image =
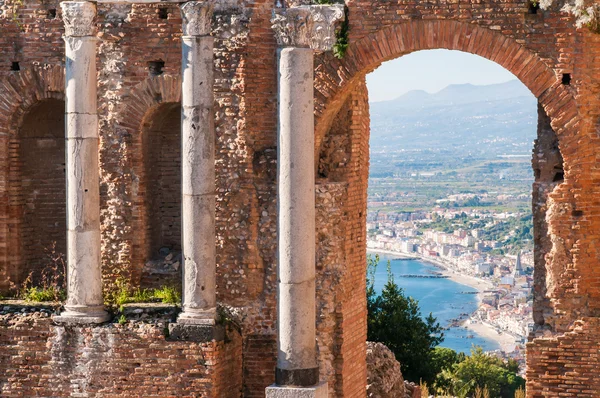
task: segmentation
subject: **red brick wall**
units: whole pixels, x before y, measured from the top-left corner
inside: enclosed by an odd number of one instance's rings
[[[369,113],[366,83],[363,79],[353,90],[337,115],[320,148],[318,162],[318,175],[316,191],[317,219],[317,287],[318,292],[317,324],[321,372],[323,380],[329,380],[330,396],[364,397],[366,381],[366,294],[362,294],[366,289],[366,221],[367,187],[369,160]]]
[[[537,95],[557,136],[564,159],[565,179],[549,196],[548,231],[552,245],[545,261],[550,288],[542,316],[549,333],[560,337],[578,319],[597,316],[600,308],[600,272],[597,244],[600,219],[596,214],[599,185],[597,124],[600,110],[600,36],[573,29],[572,20],[556,11],[528,15],[526,2],[469,1],[400,2],[349,0],[350,48],[341,62],[328,54],[318,56],[316,64],[316,158],[325,152],[325,168],[335,170],[318,183],[322,219],[318,225],[320,261],[319,310],[326,314],[318,329],[322,377],[332,381],[331,391],[344,396],[364,396],[364,349],[365,319],[363,290],[365,266],[364,229],[368,167],[368,108],[363,76],[382,62],[420,49],[443,48],[472,52],[491,59],[514,73]],[[220,4],[214,17],[217,198],[217,292],[219,301],[238,308],[243,320],[244,394],[261,397],[273,377],[276,334],[276,46],[269,20],[274,2],[263,0],[252,2],[240,2],[225,10]],[[180,18],[177,4],[139,5],[99,4],[98,82],[102,213],[102,258],[104,268],[127,266],[138,280],[150,237],[144,204],[149,190],[144,170],[143,119],[156,106],[180,101]],[[17,135],[24,116],[36,102],[47,98],[64,99],[62,23],[59,2],[52,0],[41,2],[1,2],[0,25],[0,290],[18,273],[15,248],[20,245],[15,228],[23,218],[8,206],[13,195],[9,188],[9,141]],[[150,78],[146,63],[159,60],[165,61],[164,75]],[[562,73],[572,73],[573,80],[569,88],[558,84]],[[537,350],[527,357],[531,367],[537,366]],[[14,60],[20,62],[21,72],[9,71]],[[529,395],[543,389],[531,383]],[[160,8],[166,8],[168,19],[160,19]],[[50,9],[57,9],[57,18],[48,18]],[[555,382],[544,378],[548,388]]]
[[[340,357],[343,361],[343,366],[340,370],[343,387],[338,393],[345,397],[360,397],[364,396],[366,381],[366,335],[367,331],[366,318],[366,294],[361,294],[366,288],[366,221],[367,193],[369,166],[369,142],[370,120],[368,104],[368,94],[364,80],[357,85],[350,98],[350,103],[352,111],[352,122],[349,129],[351,140],[350,146],[351,152],[349,172],[347,176],[348,186],[348,198],[345,213],[349,215],[345,238],[346,255],[349,271],[345,279],[344,316],[341,328],[343,335]]]
[[[236,331],[228,330],[226,342],[197,343],[186,341],[170,341],[164,337],[164,322],[154,323],[130,322],[125,325],[111,324],[94,327],[77,327],[53,326],[49,318],[40,312],[33,313],[0,315],[0,396],[5,397],[22,397],[39,396],[68,397],[76,395],[114,397],[118,396],[139,397],[162,396],[193,397],[239,397],[242,388],[241,337]]]
[[[0,273],[0,292],[6,291],[11,283],[19,283],[32,271],[41,271],[46,261],[45,249],[52,247],[52,241],[57,241],[57,249],[64,252],[66,223],[65,213],[64,144],[64,100],[62,92],[64,85],[63,69],[59,66],[45,68],[35,72],[31,70],[11,73],[0,85],[7,95],[0,95],[0,169]],[[26,234],[29,240],[23,240]]]
[[[597,397],[600,390],[600,379],[597,374],[600,363],[598,356],[598,341],[600,341],[600,320],[596,317],[592,318],[584,317],[574,323],[570,331],[564,334],[533,339],[527,345],[527,355],[535,360],[529,360],[526,376],[527,380],[527,397],[532,398],[561,397],[593,398]]]
[[[277,352],[277,345],[276,336],[272,334],[255,334],[249,333],[244,336],[243,355],[243,396],[246,398],[258,398],[266,396],[264,390],[266,386],[272,385],[275,381],[275,372]]]
[[[144,168],[146,191],[144,196],[146,224],[148,236],[147,247],[147,258],[157,257],[159,249],[166,247],[172,250],[181,250],[181,112],[179,104],[168,103],[161,105],[152,111],[146,118],[143,123],[142,135]]]
[[[19,274],[15,282],[26,279],[31,271],[34,281],[39,281],[41,270],[53,264],[48,257],[53,246],[58,253],[66,253],[66,193],[65,168],[64,101],[50,99],[37,104],[25,116],[19,132],[10,143],[9,183],[11,187],[10,207],[17,215],[19,222],[15,224],[14,239],[19,245],[14,252]]]

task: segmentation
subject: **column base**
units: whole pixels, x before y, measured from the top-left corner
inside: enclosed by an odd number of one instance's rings
[[[216,320],[217,316],[216,312],[216,308],[209,309],[207,310],[203,310],[184,308],[182,312],[178,315],[177,322],[178,324],[187,325],[212,326],[216,325]]]
[[[168,340],[200,342],[223,341],[225,337],[225,327],[222,325],[207,325],[171,323],[168,326],[169,333]]]
[[[290,387],[273,385],[266,388],[266,398],[328,398],[328,382],[321,382],[313,387]]]
[[[275,383],[279,386],[290,386],[309,387],[317,385],[319,382],[319,367],[300,369],[284,369],[276,367]]]
[[[59,315],[52,317],[53,321],[57,323],[80,324],[99,324],[107,322],[111,319],[111,315],[105,311],[103,306],[65,306],[65,310]]]

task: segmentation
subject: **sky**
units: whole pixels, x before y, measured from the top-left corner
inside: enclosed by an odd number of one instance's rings
[[[514,75],[499,65],[482,57],[464,52],[448,50],[426,50],[415,52],[385,63],[373,72],[367,75],[367,82],[370,102],[384,101],[394,99],[411,90],[424,90],[430,93],[435,93],[452,84],[459,84],[470,83],[476,85],[484,85],[501,83],[516,79]]]

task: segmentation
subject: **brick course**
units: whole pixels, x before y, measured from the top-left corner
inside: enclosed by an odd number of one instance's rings
[[[22,397],[37,396],[58,397],[91,396],[114,397],[120,396],[137,397],[239,397],[242,385],[241,350],[241,337],[237,331],[229,328],[226,342],[197,343],[186,341],[169,341],[164,335],[165,326],[164,322],[150,323],[131,321],[124,325],[114,324],[90,327],[54,326],[47,315],[40,312],[0,315],[0,343],[3,348],[0,352],[0,396],[5,397]]]

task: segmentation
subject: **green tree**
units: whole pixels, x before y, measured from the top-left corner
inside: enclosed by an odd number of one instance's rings
[[[433,385],[438,392],[445,392],[450,390],[451,386],[451,381],[437,376],[445,370],[451,370],[454,365],[463,361],[467,357],[463,352],[459,353],[449,348],[443,347],[435,347],[432,352],[431,359],[432,357],[431,365],[432,373],[436,375],[436,379]]]
[[[478,388],[480,389],[487,388],[492,397],[512,398],[517,390],[525,385],[524,379],[517,375],[518,369],[518,365],[513,361],[506,363],[499,358],[485,354],[480,346],[471,350],[471,355],[467,357],[462,361],[453,365],[451,369],[444,369],[438,377],[438,381],[442,384],[449,386],[452,393],[457,396],[472,396]]]
[[[430,382],[434,380],[437,372],[433,366],[433,348],[443,341],[442,328],[431,313],[423,320],[417,301],[404,295],[404,291],[396,284],[388,260],[388,280],[380,295],[376,294],[374,287],[374,276],[379,257],[369,257],[368,261],[367,288],[368,330],[368,340],[382,343],[389,347],[400,363],[402,372],[405,379],[413,381],[424,380]]]

